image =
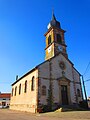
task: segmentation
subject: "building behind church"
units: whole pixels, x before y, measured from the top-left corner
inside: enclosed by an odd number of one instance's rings
[[[73,63],[69,60],[66,48],[67,46],[65,42],[65,38],[64,36],[65,32],[61,27],[61,26],[60,22],[56,20],[54,13],[53,12],[52,19],[48,25],[48,29],[46,33],[45,34],[46,39],[45,56],[45,61],[34,68],[15,81],[12,85],[12,93],[11,98],[10,109],[24,111],[33,112],[31,113],[36,113],[38,112],[46,106],[47,108],[54,109],[59,107],[63,105],[68,105],[79,104],[79,102],[83,100],[82,90],[80,78],[81,75],[80,74],[75,68]]]
[[[10,106],[10,103],[11,93],[0,93],[0,108],[6,108]]]

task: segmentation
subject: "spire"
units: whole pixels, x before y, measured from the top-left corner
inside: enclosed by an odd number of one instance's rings
[[[55,15],[54,14],[54,10],[52,10],[52,18],[47,27],[49,30],[49,28],[54,26],[55,27],[60,28],[58,29],[62,28],[60,26],[60,22],[57,21]]]
[[[54,14],[54,10],[52,10],[52,21],[55,20],[56,22],[56,19]]]

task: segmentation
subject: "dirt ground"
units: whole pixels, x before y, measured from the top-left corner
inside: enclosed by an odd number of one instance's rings
[[[26,112],[13,111],[8,109],[0,109],[0,120],[90,120],[90,111],[81,111],[67,112],[54,112],[39,114],[33,114]]]

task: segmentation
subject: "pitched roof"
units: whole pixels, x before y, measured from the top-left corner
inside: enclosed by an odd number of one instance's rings
[[[11,93],[1,93],[0,96],[0,98],[10,98],[11,97]]]
[[[37,69],[38,69],[38,67],[46,62],[50,61],[60,54],[64,55],[61,53],[62,52],[59,53],[51,58],[41,63],[34,68],[29,71],[19,78],[18,77],[18,81],[17,79],[13,84],[12,82],[12,86],[22,79],[23,78],[29,74]],[[81,76],[81,75],[75,68],[74,65],[69,59],[64,56],[66,58],[64,59],[68,59],[67,60],[71,65],[72,63],[72,67],[76,70],[74,71],[78,72],[79,75]]]

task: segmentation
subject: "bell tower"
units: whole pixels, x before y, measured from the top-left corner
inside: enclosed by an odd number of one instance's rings
[[[66,47],[64,36],[65,31],[62,29],[61,30],[60,22],[57,21],[53,12],[52,17],[52,18],[47,27],[48,29],[46,33],[45,32],[46,41],[45,56],[45,60],[47,60],[51,58],[60,53],[64,55],[66,57],[68,57],[66,49],[67,45]]]

